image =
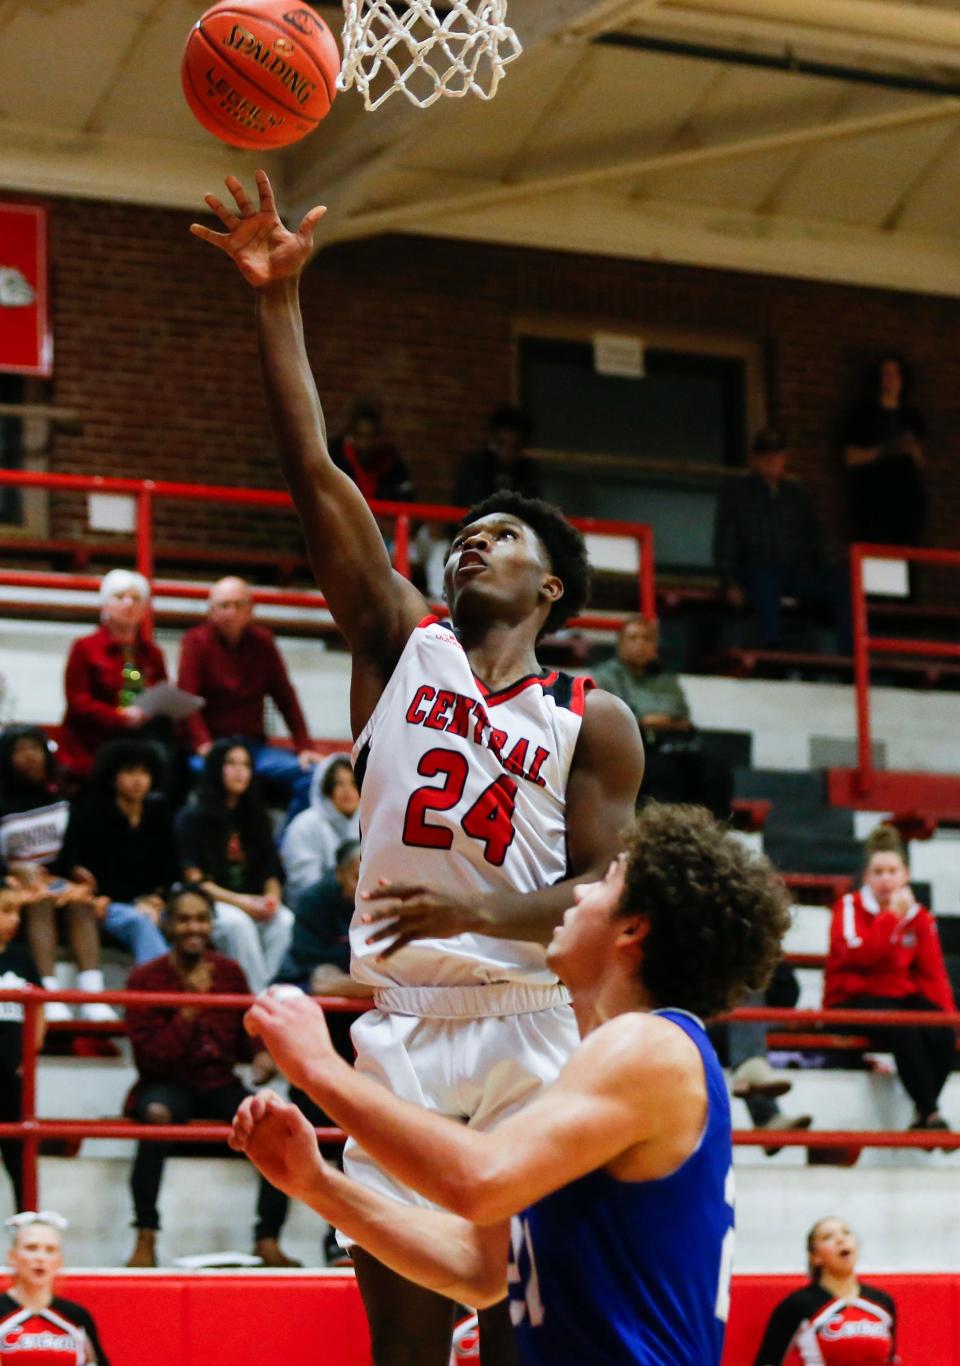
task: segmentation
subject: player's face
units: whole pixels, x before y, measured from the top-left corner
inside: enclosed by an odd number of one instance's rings
[[[835,1276],[842,1276],[850,1273],[855,1268],[859,1247],[855,1234],[844,1221],[832,1217],[822,1221],[817,1227],[811,1250],[811,1263],[820,1271]]]
[[[10,891],[0,890],[0,947],[5,947],[15,936],[19,927],[21,915],[21,908],[19,899]]]
[[[117,796],[124,800],[132,802],[142,802],[148,796],[152,786],[152,775],[148,769],[140,765],[121,768],[117,773],[114,782],[115,789]]]
[[[570,989],[597,982],[609,962],[611,949],[621,930],[614,915],[623,894],[626,859],[622,856],[611,863],[605,878],[600,881],[577,884],[574,889],[574,903],[565,913],[563,921],[554,931],[547,953],[548,964]]]
[[[250,755],[244,747],[236,746],[227,751],[222,770],[222,782],[225,793],[229,796],[240,797],[249,789],[252,777],[252,769]]]
[[[536,533],[520,519],[507,514],[495,513],[481,518],[457,532],[449,549],[445,570],[445,595],[454,620],[464,624],[503,614],[517,621],[529,616],[548,600],[543,595],[544,585],[551,585],[551,602],[563,592],[559,580],[551,572],[547,555]]]
[[[46,752],[37,738],[26,736],[16,740],[11,756],[11,766],[20,777],[33,784],[41,784],[46,776]]]
[[[58,1231],[46,1225],[37,1223],[18,1230],[8,1259],[17,1280],[34,1291],[49,1287],[62,1267],[62,1257],[60,1237]]]
[[[179,897],[172,908],[169,921],[169,933],[173,944],[187,956],[199,956],[208,950],[213,930],[213,921],[210,907],[202,897],[188,893]]]
[[[864,880],[867,886],[873,893],[881,907],[887,907],[895,893],[907,885],[909,877],[908,871],[903,861],[898,854],[890,852],[878,852],[872,856],[867,866]]]

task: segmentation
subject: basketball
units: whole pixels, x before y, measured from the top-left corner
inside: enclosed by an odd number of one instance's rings
[[[293,144],[312,132],[329,111],[335,96],[341,56],[332,31],[313,9],[290,0],[222,0],[204,13],[190,32],[183,55],[181,73],[184,92],[193,114],[208,131],[232,146],[247,149],[271,149]]]

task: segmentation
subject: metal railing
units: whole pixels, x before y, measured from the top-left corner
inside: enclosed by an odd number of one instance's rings
[[[136,502],[135,568],[149,580],[155,597],[205,598],[208,590],[202,586],[155,579],[154,505],[157,499],[291,510],[294,504],[286,491],[112,477],[1,470],[0,486],[45,489],[52,492],[112,494],[133,497]],[[572,516],[568,519],[584,533],[632,539],[637,543],[637,608],[648,621],[656,616],[653,530],[649,525],[608,519]],[[467,509],[450,505],[372,501],[370,507],[377,516],[393,522],[394,566],[406,578],[411,577],[411,528],[414,523],[445,525],[457,522]],[[0,585],[29,588],[96,590],[100,577],[0,569]],[[319,607],[326,605],[318,594],[279,590],[257,590],[255,600],[268,606]],[[574,624],[604,628],[617,624],[614,618],[583,614]],[[7,541],[8,550],[16,550],[15,537]]]
[[[857,770],[855,781],[858,795],[865,798],[870,793],[874,778],[870,708],[870,657],[872,653],[906,656],[929,656],[960,660],[960,643],[916,640],[870,635],[864,578],[864,560],[869,559],[887,559],[912,563],[960,568],[960,552],[955,551],[857,543],[850,547],[850,566],[854,673],[857,731]]]
[[[23,1142],[23,1185],[25,1208],[41,1208],[39,1189],[39,1148],[44,1139],[81,1139],[138,1140],[189,1143],[225,1143],[231,1129],[225,1124],[142,1124],[119,1119],[86,1120],[41,1118],[37,1115],[38,1015],[47,1000],[77,1004],[100,1002],[123,1007],[134,1006],[246,1010],[256,999],[251,995],[129,991],[86,993],[70,990],[49,992],[28,988],[0,991],[0,1002],[16,1002],[24,1004],[21,1121],[0,1123],[0,1138],[15,1138]],[[804,1010],[752,1007],[732,1011],[717,1020],[776,1024],[802,1030],[814,1026],[854,1027],[868,1033],[871,1026],[960,1027],[960,1013],[859,1010]],[[943,1132],[831,1131],[793,1131],[735,1130],[733,1142],[741,1146],[793,1146],[830,1149],[856,1147],[939,1149],[960,1149],[960,1134]],[[317,1004],[326,1012],[360,1013],[371,1008],[372,1002],[353,998],[317,997]],[[346,1136],[341,1129],[331,1126],[316,1128],[318,1142],[341,1143]]]

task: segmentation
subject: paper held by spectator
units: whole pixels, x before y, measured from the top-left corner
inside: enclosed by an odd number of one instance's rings
[[[181,720],[191,715],[204,706],[204,699],[167,682],[161,682],[146,689],[136,697],[136,705],[149,719],[160,716],[175,720]]]

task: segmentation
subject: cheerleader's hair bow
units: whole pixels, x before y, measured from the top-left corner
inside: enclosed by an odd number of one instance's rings
[[[15,1232],[21,1228],[36,1224],[46,1225],[54,1228],[61,1232],[67,1229],[69,1225],[68,1220],[57,1212],[45,1210],[46,1211],[22,1211],[4,1220],[5,1227]]]

